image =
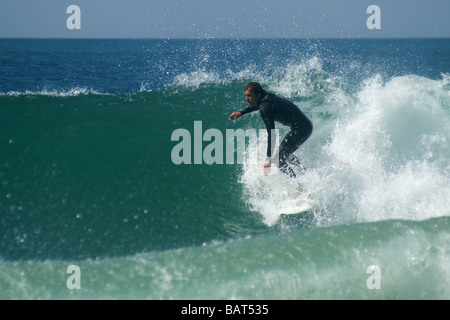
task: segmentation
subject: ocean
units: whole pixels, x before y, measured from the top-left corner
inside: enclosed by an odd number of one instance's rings
[[[383,299],[450,299],[450,39],[348,40],[344,39],[138,40],[0,39],[0,299],[93,299],[212,300]],[[313,135],[295,153],[306,169],[293,180],[273,169],[269,176],[262,175],[263,158],[242,163],[225,161],[224,141],[227,130],[258,130],[266,128],[257,112],[231,122],[228,115],[245,108],[244,87],[250,81],[259,81],[264,88],[295,103],[314,123]],[[181,155],[193,160],[175,164],[174,151],[181,142],[172,136],[178,129],[191,135]],[[283,212],[295,211],[300,199],[309,202],[310,210],[296,215],[280,216]],[[263,138],[261,142],[247,141],[244,157],[265,147]],[[287,127],[277,126],[281,135],[287,133]],[[194,125],[201,123],[200,137]],[[200,162],[193,161],[199,151]],[[206,132],[217,134],[208,139]],[[208,154],[214,163],[204,160]]]

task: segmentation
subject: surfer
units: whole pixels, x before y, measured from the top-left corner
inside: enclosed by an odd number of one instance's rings
[[[249,106],[241,111],[233,112],[230,116],[230,120],[236,120],[245,114],[259,110],[268,132],[268,137],[267,158],[264,167],[264,173],[268,175],[272,162],[276,162],[276,156],[274,156],[275,139],[273,139],[273,134],[275,127],[275,121],[290,127],[291,130],[281,142],[278,152],[278,166],[282,172],[292,177],[296,176],[293,170],[288,164],[298,165],[300,163],[297,158],[293,153],[310,137],[313,129],[313,124],[296,105],[287,100],[265,91],[258,82],[250,82],[245,88],[245,98]]]

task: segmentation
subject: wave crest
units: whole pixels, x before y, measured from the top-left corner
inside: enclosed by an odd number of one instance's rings
[[[107,93],[103,93],[93,89],[85,88],[81,88],[75,87],[77,88],[63,89],[44,89],[37,91],[32,91],[28,90],[24,91],[11,91],[4,93],[0,93],[0,96],[9,96],[13,97],[28,96],[37,96],[60,97],[73,97],[77,96],[96,95],[108,95]]]

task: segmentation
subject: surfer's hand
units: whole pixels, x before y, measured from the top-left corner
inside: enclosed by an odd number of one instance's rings
[[[263,170],[265,175],[267,176],[269,174],[271,165],[271,161],[269,160],[267,160],[264,165],[264,169]]]
[[[230,115],[230,119],[232,120],[235,120],[241,117],[241,112],[234,112]]]

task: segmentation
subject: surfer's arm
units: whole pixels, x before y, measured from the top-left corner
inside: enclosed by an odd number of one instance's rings
[[[235,120],[241,117],[242,115],[259,110],[259,108],[257,107],[248,107],[241,111],[233,112],[230,116],[230,118],[231,120]]]
[[[245,110],[240,111],[241,116],[245,114],[253,112],[259,110],[259,107],[250,107],[250,106],[244,109]]]
[[[263,114],[263,120],[265,124],[267,131],[268,136],[267,145],[267,155],[266,164],[268,160],[270,162],[274,153],[276,138],[275,123],[273,118],[274,117],[269,114],[265,114],[264,116]]]
[[[272,157],[274,153],[275,141],[276,141],[275,136],[276,132],[275,129],[275,125],[274,121],[273,116],[264,111],[267,111],[267,109],[262,109],[263,111],[261,112],[267,131],[268,135],[267,148],[267,157],[265,162],[264,165],[263,171],[266,176],[269,174],[272,162]]]

